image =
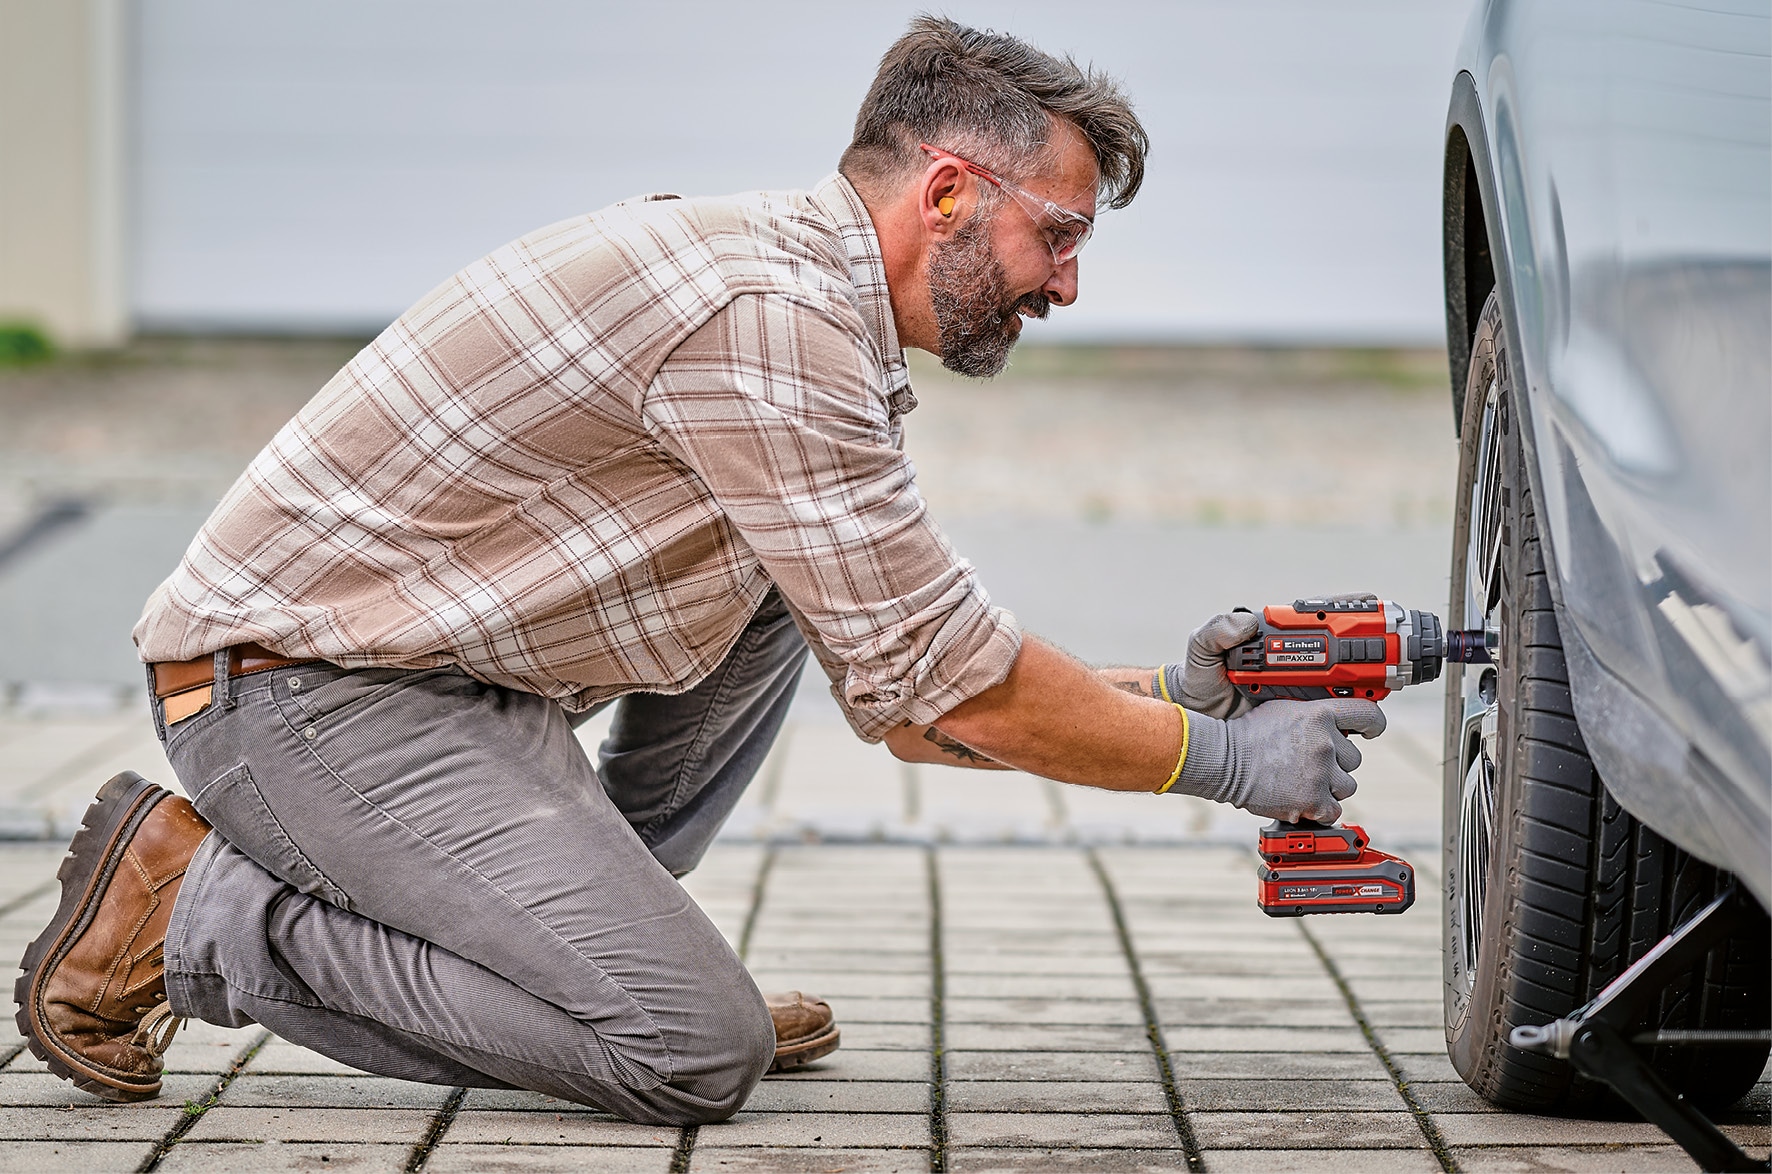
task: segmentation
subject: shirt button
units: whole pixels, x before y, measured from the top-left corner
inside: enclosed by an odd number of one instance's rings
[[[317,727],[313,726],[309,726],[304,731],[304,739],[311,741],[317,739]]]

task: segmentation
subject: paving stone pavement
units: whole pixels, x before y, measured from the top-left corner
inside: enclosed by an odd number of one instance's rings
[[[800,719],[786,733],[730,828],[685,886],[741,951],[764,989],[803,988],[829,998],[843,1025],[844,1047],[827,1060],[764,1082],[735,1119],[691,1131],[639,1126],[536,1094],[422,1086],[363,1074],[257,1029],[188,1024],[169,1053],[165,1095],[147,1105],[107,1105],[50,1076],[9,1029],[0,1039],[0,1170],[213,1169],[743,1171],[1215,1170],[1667,1170],[1693,1167],[1649,1125],[1552,1119],[1497,1112],[1470,1094],[1446,1062],[1439,1025],[1438,859],[1424,840],[1410,850],[1421,877],[1417,906],[1403,916],[1269,921],[1254,908],[1253,819],[1168,797],[1103,797],[1030,779],[901,765],[833,723]],[[0,716],[0,785],[13,812],[39,804],[38,834],[59,836],[100,779],[127,766],[172,782],[143,719],[126,715],[59,719]],[[1389,734],[1369,746],[1358,805],[1418,831],[1435,794],[1430,711],[1400,706]],[[0,845],[0,955],[15,961],[54,908],[60,842],[42,839]],[[1724,1126],[1745,1147],[1772,1145],[1772,1084],[1761,1084]]]

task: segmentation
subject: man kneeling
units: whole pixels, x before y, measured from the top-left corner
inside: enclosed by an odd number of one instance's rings
[[[840,1040],[828,1005],[797,993],[766,1000],[721,934],[680,887],[753,777],[783,722],[809,645],[857,734],[912,760],[1012,767],[1079,785],[1206,795],[1267,815],[1335,819],[1359,756],[1341,730],[1377,734],[1383,719],[1369,702],[1275,703],[1238,715],[1221,658],[1253,630],[1249,617],[1219,616],[1194,635],[1186,665],[1096,672],[1017,629],[929,517],[902,446],[902,416],[914,407],[902,347],[920,347],[969,376],[1000,371],[1026,317],[1071,303],[1099,199],[1123,208],[1142,178],[1146,134],[1114,84],[1014,39],[921,17],[884,58],[838,172],[811,189],[712,199],[649,196],[538,230],[461,271],[402,316],[327,384],[248,467],[147,606],[134,637],[151,670],[154,722],[191,804],[129,774],[106,784],[65,864],[63,905],[26,957],[20,1026],[53,1072],[118,1101],[157,1094],[164,1051],[181,1018],[265,1028],[367,1072],[442,1084],[533,1089],[648,1123],[714,1122],[737,1112],[765,1071],[815,1061]],[[574,737],[574,723],[614,703],[613,728],[593,764]]]

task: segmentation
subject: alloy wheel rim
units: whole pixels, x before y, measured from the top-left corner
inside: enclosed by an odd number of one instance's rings
[[[1452,895],[1458,924],[1456,972],[1463,997],[1471,995],[1483,947],[1482,924],[1494,830],[1495,791],[1499,773],[1496,734],[1499,711],[1498,682],[1502,650],[1492,646],[1493,665],[1462,668],[1461,786],[1455,844],[1455,882]],[[1503,537],[1501,485],[1500,384],[1493,376],[1485,390],[1484,409],[1477,442],[1476,469],[1472,483],[1465,563],[1463,628],[1493,631],[1498,625]]]

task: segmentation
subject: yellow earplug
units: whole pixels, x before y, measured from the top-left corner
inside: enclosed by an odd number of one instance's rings
[[[938,199],[937,204],[938,211],[944,216],[951,216],[955,202],[953,196],[947,196]]]

